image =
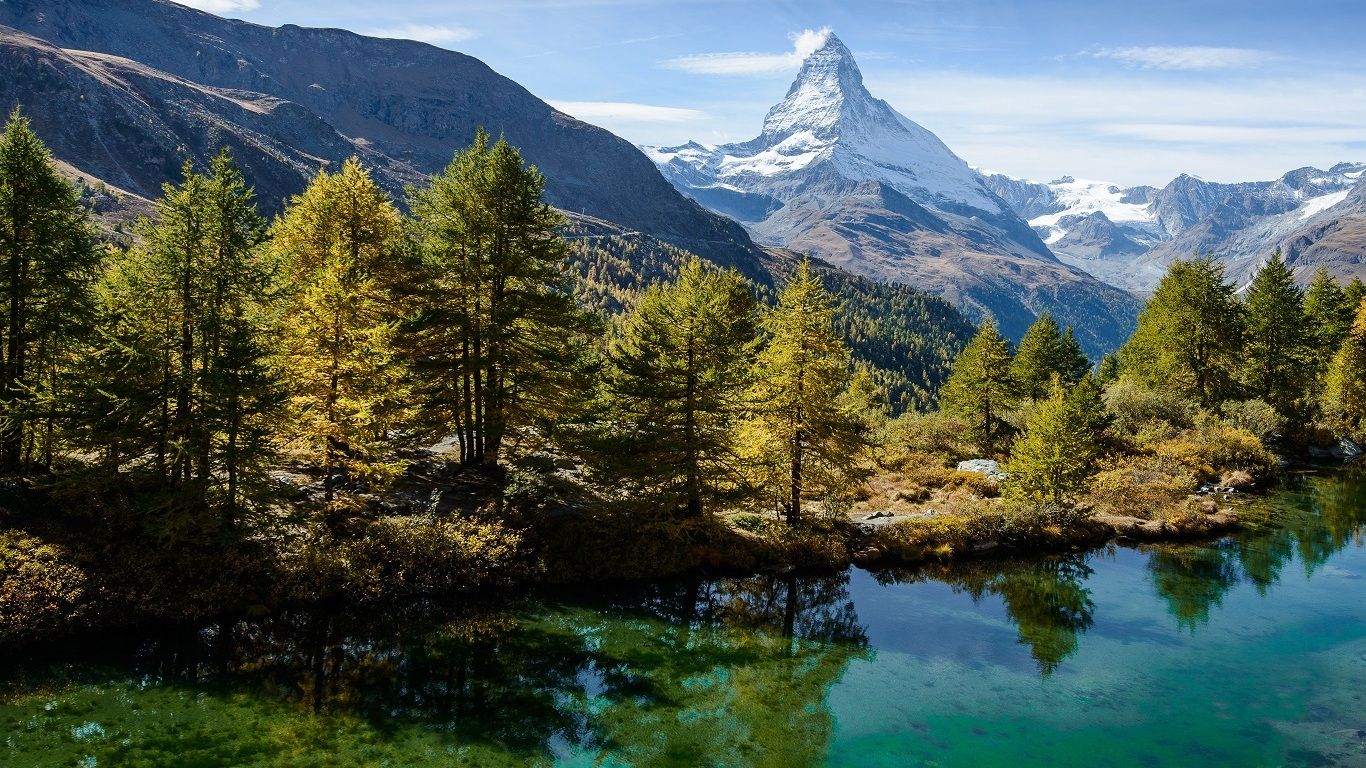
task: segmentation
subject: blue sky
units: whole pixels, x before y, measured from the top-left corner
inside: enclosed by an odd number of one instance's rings
[[[1175,1],[848,0],[843,2],[728,0],[677,2],[641,0],[328,0],[192,0],[186,4],[259,23],[341,27],[368,34],[419,39],[476,56],[547,101],[638,143],[725,142],[753,138],[768,107],[784,96],[813,30],[829,27],[855,52],[870,91],[931,130],[972,165],[1042,181],[1066,174],[1126,184],[1163,184],[1182,171],[1219,181],[1267,179],[1297,167],[1366,159],[1366,2],[1309,0]]]

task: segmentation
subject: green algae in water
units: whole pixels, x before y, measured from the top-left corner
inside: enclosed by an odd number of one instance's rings
[[[504,616],[455,616],[421,605],[378,617],[300,613],[129,637],[110,637],[13,659],[0,674],[0,765],[29,766],[807,766],[959,766],[1366,765],[1366,479],[1356,472],[1298,482],[1255,505],[1265,524],[1214,544],[1113,548],[1062,557],[967,563],[919,571],[804,578],[769,576],[624,587],[586,599],[549,595]]]

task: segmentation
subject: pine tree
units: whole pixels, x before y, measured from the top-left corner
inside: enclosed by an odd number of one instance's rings
[[[456,155],[452,163],[424,189],[410,191],[414,233],[421,249],[420,284],[415,287],[415,316],[409,324],[406,356],[413,361],[416,391],[423,410],[423,426],[434,436],[456,435],[462,464],[498,465],[508,432],[534,424],[545,426],[563,416],[581,391],[585,334],[595,328],[591,317],[578,310],[568,288],[565,270],[568,247],[559,233],[564,218],[542,200],[545,178],[502,139],[491,145],[487,134],[480,130],[472,146]]]
[[[1233,286],[1226,282],[1223,265],[1210,258],[1174,261],[1139,318],[1138,327],[1120,352],[1122,370],[1148,387],[1197,398],[1206,407],[1214,405],[1232,394],[1235,373],[1241,362],[1244,327],[1243,308],[1235,296]]]
[[[733,449],[737,425],[744,411],[749,362],[755,347],[754,302],[739,273],[710,271],[695,257],[684,264],[677,284],[649,289],[623,323],[621,334],[610,343],[607,382],[613,416],[622,431],[614,446],[619,455],[618,470],[661,490],[664,504],[685,509],[691,518],[701,515],[705,507],[725,498],[727,489],[735,487],[738,469]]]
[[[288,294],[280,331],[281,364],[290,392],[290,447],[323,469],[325,503],[331,510],[337,503],[336,474],[380,486],[392,479],[403,466],[394,456],[394,431],[404,423],[407,395],[402,386],[405,378],[395,343],[399,322],[394,291],[394,270],[399,262],[402,217],[354,156],[337,173],[320,172],[303,193],[295,197],[272,228],[273,248],[283,262]]]
[[[1307,330],[1315,367],[1318,372],[1326,370],[1351,328],[1354,317],[1354,306],[1350,304],[1345,291],[1323,266],[1319,266],[1304,296],[1304,310],[1308,321]]]
[[[0,470],[14,472],[33,460],[51,466],[55,422],[62,407],[56,402],[71,380],[70,370],[79,357],[78,345],[93,323],[93,287],[103,251],[95,247],[93,232],[74,188],[60,177],[48,150],[16,108],[0,136],[0,271],[0,310],[3,314],[0,343]]]
[[[205,505],[221,506],[231,523],[244,494],[264,487],[265,463],[271,456],[268,428],[281,398],[277,374],[270,364],[265,339],[271,325],[270,293],[275,270],[262,248],[266,226],[254,207],[252,192],[225,150],[216,157],[206,175],[186,164],[181,185],[167,185],[157,205],[158,219],[140,224],[141,244],[115,262],[101,289],[101,342],[89,357],[86,402],[91,418],[86,433],[89,446],[104,454],[112,470],[145,457],[174,494],[176,505],[193,513]]]
[[[1359,306],[1362,300],[1366,298],[1366,283],[1363,283],[1360,277],[1354,277],[1344,288],[1344,298],[1348,306],[1355,312],[1355,308]]]
[[[1005,429],[1004,417],[1020,403],[1020,387],[1013,370],[1013,360],[1009,344],[1000,334],[994,318],[988,317],[981,325],[977,333],[956,359],[949,379],[940,394],[941,409],[961,417],[971,425],[973,440],[987,453],[995,452]]]
[[[864,444],[860,418],[843,396],[850,382],[850,351],[834,330],[833,300],[811,268],[809,259],[804,259],[781,291],[777,306],[765,313],[761,325],[769,341],[756,360],[751,398],[757,418],[749,426],[749,447],[765,466],[783,479],[787,523],[795,525],[801,522],[801,499],[816,490],[812,485],[836,486],[851,471]]]
[[[1086,483],[1099,452],[1093,425],[1081,402],[1070,396],[1060,382],[1055,382],[1049,397],[1036,402],[1027,409],[1023,433],[1014,443],[1006,469],[1010,476],[1009,488],[1035,500],[1060,504],[1073,495]]]
[[[1089,369],[1090,364],[1074,337],[1070,326],[1064,333],[1050,313],[1045,312],[1031,326],[1021,340],[1013,362],[1013,374],[1019,385],[1021,395],[1029,399],[1040,399],[1048,395],[1054,376],[1060,376],[1069,384],[1077,382]]]
[[[1278,249],[1255,275],[1248,290],[1246,304],[1247,378],[1254,392],[1285,416],[1292,415],[1304,394],[1307,383],[1306,371],[1310,364],[1304,296]]]
[[[1351,435],[1361,435],[1363,424],[1366,420],[1366,299],[1359,304],[1353,326],[1330,365],[1324,387],[1324,412],[1336,427]]]

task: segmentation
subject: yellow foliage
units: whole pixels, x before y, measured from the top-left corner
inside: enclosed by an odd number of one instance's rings
[[[1098,473],[1091,478],[1089,500],[1096,512],[1144,518],[1164,517],[1175,507],[1184,503],[1187,496],[1196,490],[1198,479],[1194,471],[1176,459],[1153,456],[1130,456],[1119,459],[1115,465]]]

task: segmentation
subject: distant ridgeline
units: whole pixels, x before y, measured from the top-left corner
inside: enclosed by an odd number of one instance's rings
[[[920,290],[877,282],[818,262],[814,263],[828,289],[838,299],[837,328],[853,350],[857,365],[870,373],[877,384],[885,389],[894,412],[927,408],[946,379],[952,362],[974,331],[973,325],[946,300]],[[628,232],[606,222],[574,215],[565,234],[571,245],[571,269],[575,270],[576,293],[582,304],[612,316],[623,312],[650,283],[674,281],[689,252],[641,233]],[[769,249],[746,277],[762,303],[772,304],[784,278],[794,270],[800,256],[792,251]]]

